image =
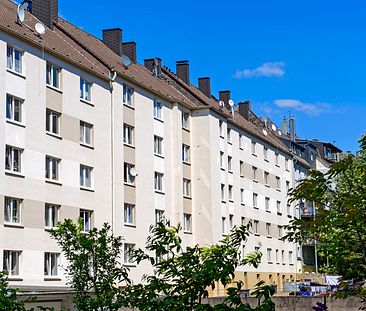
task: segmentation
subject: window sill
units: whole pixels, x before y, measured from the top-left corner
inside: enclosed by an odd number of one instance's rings
[[[253,206],[253,208],[258,210],[259,209],[258,206]]]
[[[46,87],[52,90],[57,92],[58,93],[62,94],[63,93],[61,89],[58,88],[48,84],[46,84]]]
[[[135,149],[135,146],[131,144],[125,143],[123,145],[129,148]]]
[[[136,228],[136,224],[130,223],[124,223],[124,226],[127,227]]]
[[[292,215],[287,215],[288,218],[292,218]]]
[[[294,266],[294,264],[292,263],[288,264],[291,266]]]
[[[163,195],[165,195],[165,192],[161,190],[156,190],[155,188],[155,193]]]
[[[62,186],[62,183],[60,181],[48,179],[45,179],[45,182],[50,184],[59,185],[57,186]]]
[[[281,189],[277,188],[276,187],[276,191],[281,192]]]
[[[8,276],[8,280],[11,281],[24,281],[22,280],[24,279],[19,276]]]
[[[126,267],[131,267],[132,268],[137,267],[137,265],[133,263],[124,263],[123,265]]]
[[[13,223],[9,223],[5,222],[4,225],[4,227],[15,228],[24,229],[24,225],[20,224]]]
[[[233,144],[232,141],[227,141],[228,144],[231,145]]]
[[[52,231],[57,227],[45,227],[44,230],[48,232]]]
[[[266,184],[265,183],[265,187],[270,188],[270,185]]]
[[[254,179],[252,179],[253,182],[258,183],[258,180]]]
[[[271,213],[271,211],[270,210],[266,210],[267,213]]]
[[[183,233],[186,234],[192,235],[192,231],[188,231],[184,230]]]
[[[89,192],[93,192],[96,191],[92,188],[84,187],[80,186],[80,190],[86,191]]]
[[[17,177],[21,178],[25,178],[25,175],[19,172],[7,171],[5,171],[5,174],[9,176]]]
[[[281,212],[277,212],[278,217],[279,216],[282,216],[282,213]]]
[[[183,163],[184,164],[190,166],[191,166],[191,163],[186,161],[182,161]]]
[[[226,205],[226,200],[221,200],[221,203],[225,203]]]
[[[282,265],[285,265],[285,263],[282,263]]]
[[[277,164],[275,164],[276,167],[281,167]]]
[[[269,264],[273,264],[273,262],[271,261],[266,262]]]
[[[190,129],[185,127],[182,127],[182,131],[183,130],[187,132],[190,133]]]
[[[222,135],[218,136],[223,139],[224,139],[224,136]]]
[[[23,123],[9,119],[6,119],[6,122],[10,124],[24,128],[27,126]]]
[[[254,237],[255,236],[259,237],[261,235],[257,233],[254,233]]]
[[[192,197],[191,196],[183,195],[184,200],[185,199],[192,200]]]
[[[135,110],[135,108],[133,104],[123,103],[123,107],[124,106],[130,109]]]
[[[80,142],[80,146],[82,146],[89,149],[94,150],[94,146],[92,145],[87,144]]]
[[[225,171],[225,168],[221,167],[220,169],[223,171]]]
[[[243,147],[239,147],[240,150],[244,150]]]
[[[265,162],[269,162],[269,160],[268,159],[264,159]]]
[[[8,72],[17,76],[21,78],[26,79],[26,76],[22,73],[20,73],[16,71],[9,68],[7,68],[7,72]]]
[[[242,174],[239,175],[241,176],[239,177],[244,178],[244,175]]]
[[[233,174],[233,171],[229,170],[228,173]]]
[[[94,103],[91,102],[91,101],[83,99],[84,98],[80,98],[80,102],[84,103],[90,106],[94,107]]]
[[[154,153],[154,157],[155,156],[159,158],[164,159],[164,156],[160,154]]]
[[[124,185],[130,187],[135,188],[135,184],[124,182]]]
[[[235,201],[233,199],[229,199],[229,202],[233,203]]]
[[[62,136],[61,136],[58,134],[46,131],[46,134],[55,138],[62,140]]]
[[[156,117],[154,117],[154,121],[155,120],[161,123],[164,123],[164,120],[160,118]]]
[[[258,155],[254,153],[252,153],[252,156],[258,157]]]
[[[245,203],[241,202],[241,205],[244,206],[245,206]]]
[[[62,281],[62,279],[60,277],[56,276],[55,277],[49,276],[45,276],[44,279],[44,281]]]
[[[291,172],[290,171],[287,167],[286,170],[287,172]]]
[[[272,239],[272,236],[267,235],[266,237],[270,239]]]

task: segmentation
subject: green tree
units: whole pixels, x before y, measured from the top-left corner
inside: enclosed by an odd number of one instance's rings
[[[110,226],[105,223],[101,229],[94,228],[87,233],[82,231],[83,227],[81,221],[74,223],[71,219],[67,219],[54,230],[50,232],[51,236],[56,239],[62,250],[68,262],[66,269],[68,277],[68,282],[72,289],[75,290],[74,302],[78,310],[83,311],[90,311],[94,310],[103,311],[113,311],[123,306],[124,302],[122,293],[116,285],[123,281],[129,284],[128,271],[121,263],[122,237],[117,237],[110,233]]]
[[[230,284],[233,280],[236,268],[241,265],[250,264],[257,267],[261,258],[261,253],[249,253],[245,258],[241,258],[239,248],[249,235],[249,226],[234,227],[231,233],[223,238],[219,243],[205,247],[193,246],[183,250],[182,241],[179,235],[182,226],[170,226],[168,222],[162,222],[150,228],[150,235],[147,240],[146,250],[139,249],[135,251],[135,258],[138,265],[145,260],[150,263],[154,271],[154,275],[145,275],[142,283],[137,285],[129,285],[126,289],[130,307],[137,308],[141,311],[164,310],[255,310],[242,303],[238,292],[243,284],[238,281],[237,286],[228,288],[228,296],[224,304],[213,307],[206,303],[201,300],[208,297],[209,289],[214,289],[218,282],[224,285]],[[258,297],[270,293],[265,288],[263,292],[258,292]],[[263,301],[262,305],[269,305],[267,301]],[[263,289],[262,283],[257,290]],[[257,310],[275,310],[271,309],[254,309]]]
[[[288,231],[285,240],[301,242],[306,238],[311,238],[317,241],[319,259],[322,266],[322,271],[333,274],[343,276],[344,295],[358,295],[365,301],[365,291],[363,287],[366,276],[366,151],[366,135],[360,139],[361,150],[357,155],[350,155],[339,162],[333,164],[328,172],[310,171],[306,179],[302,181],[290,194],[292,201],[299,200],[314,201],[317,207],[317,213],[315,219],[308,221],[297,219],[293,220],[286,228]],[[351,281],[356,286],[349,286]]]

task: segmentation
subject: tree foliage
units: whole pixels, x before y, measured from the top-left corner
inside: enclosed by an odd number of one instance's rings
[[[317,214],[314,220],[308,221],[296,219],[287,226],[288,233],[285,238],[291,241],[301,242],[306,238],[311,238],[317,241],[318,253],[323,271],[328,273],[342,276],[345,288],[354,294],[364,295],[362,285],[366,277],[366,148],[366,136],[360,139],[361,149],[357,155],[350,155],[338,162],[333,164],[325,174],[318,171],[310,171],[307,177],[290,193],[292,201],[298,200],[315,201],[317,208]],[[348,286],[351,280],[357,286]]]

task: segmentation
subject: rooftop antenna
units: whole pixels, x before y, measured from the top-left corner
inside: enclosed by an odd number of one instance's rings
[[[221,99],[219,102],[220,110],[222,110],[225,104]]]
[[[132,64],[131,60],[130,59],[127,55],[122,55],[121,58],[122,63],[126,69]]]
[[[17,10],[17,21],[20,25],[21,24],[24,22],[25,16],[24,1],[23,3],[18,5]]]
[[[45,33],[46,29],[46,27],[41,23],[36,23],[35,26],[35,30],[40,37]]]
[[[231,98],[228,102],[231,109],[231,114],[234,115],[234,108],[233,108],[235,104],[233,100]]]

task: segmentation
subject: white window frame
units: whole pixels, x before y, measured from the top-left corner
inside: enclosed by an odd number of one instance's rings
[[[220,151],[220,168],[224,170],[225,169],[224,160],[224,152],[222,151]]]
[[[226,217],[222,217],[222,234],[226,234]]]
[[[134,177],[131,173],[131,170],[135,168],[135,165],[130,163],[125,162],[124,165],[124,183],[130,185],[134,185],[135,181],[135,175]]]
[[[271,263],[272,261],[272,249],[271,248],[267,248],[267,262]]]
[[[270,210],[270,198],[269,197],[265,197],[265,209],[268,213]]]
[[[182,161],[185,163],[190,163],[190,146],[186,145],[187,144],[182,144]]]
[[[228,172],[232,172],[232,157],[230,156],[228,156]]]
[[[155,135],[154,136],[154,154],[156,155],[163,156],[163,137],[162,137]]]
[[[264,160],[268,161],[268,148],[264,146],[263,148],[263,152]]]
[[[241,134],[239,134],[239,149],[243,149],[243,135]]]
[[[227,128],[227,139],[228,143],[231,143],[232,142],[231,135],[231,128]]]
[[[252,179],[253,181],[257,181],[257,167],[253,166],[252,167]]]
[[[281,180],[279,176],[276,176],[276,190],[281,190]]]
[[[46,83],[47,85],[52,87],[53,88],[60,90],[61,80],[61,69],[60,67],[49,62],[47,62],[46,67]]]
[[[183,228],[184,232],[189,233],[193,232],[192,231],[192,225],[191,220],[192,222],[192,215],[187,213],[184,213],[183,216]]]
[[[154,118],[158,119],[159,120],[163,120],[162,115],[162,110],[163,106],[162,103],[156,100],[154,100],[153,113]]]
[[[257,193],[253,193],[253,208],[256,208],[257,210],[258,206],[258,195]]]
[[[54,111],[50,109],[46,109],[46,132],[55,135],[60,136],[60,127],[61,113]]]
[[[258,234],[259,228],[259,222],[258,220],[254,220],[253,223],[253,232],[254,234]]]
[[[135,224],[135,205],[133,204],[128,203],[124,203],[124,224],[127,225],[134,226]]]
[[[233,192],[233,185],[229,185],[228,187],[228,191],[229,201],[233,202],[234,198],[232,197],[234,197]]]
[[[256,155],[256,142],[255,141],[251,141],[251,150],[253,155]]]
[[[285,169],[288,170],[289,170],[289,159],[287,158],[285,158]],[[310,160],[313,161],[313,159]],[[311,155],[313,155],[312,153]]]
[[[243,178],[244,174],[244,162],[240,160],[239,163],[239,170],[240,176],[242,176]]]
[[[155,225],[158,225],[156,224],[164,220],[165,216],[165,211],[163,210],[156,209],[155,212]]]
[[[183,178],[183,196],[186,197],[191,198],[191,180],[187,179],[188,178]]]
[[[269,172],[264,171],[264,182],[266,186],[269,186]]]
[[[24,124],[24,100],[10,94],[6,94],[6,119],[16,123],[23,124]]]
[[[6,145],[5,152],[5,170],[12,173],[21,174],[22,170],[22,157],[23,149],[18,148],[10,145]]]
[[[221,202],[226,202],[225,187],[225,185],[223,184],[221,184]]]
[[[271,224],[270,223],[266,223],[266,236],[269,237],[271,236]]]
[[[10,197],[4,197],[4,223],[6,224],[17,225],[21,225],[22,221],[22,199]]]
[[[189,130],[190,126],[190,114],[187,112],[182,111],[182,128],[188,130]]]
[[[86,233],[90,231],[93,227],[93,212],[92,210],[80,209],[79,215],[82,220],[82,232]]]
[[[276,254],[275,256],[276,258],[275,257],[276,261],[277,265],[279,262],[279,249],[276,249]]]
[[[80,187],[90,189],[94,188],[93,187],[93,181],[94,183],[93,176],[93,167],[88,166],[86,165],[80,164]],[[89,175],[90,182],[89,184],[87,183],[88,175]]]
[[[88,146],[93,146],[94,127],[93,124],[88,123],[84,121],[80,121],[80,144]]]
[[[278,237],[280,240],[283,236],[283,226],[278,225]]]
[[[122,98],[123,104],[130,107],[134,107],[134,89],[126,85],[123,85],[123,94]]]
[[[163,192],[164,190],[164,174],[159,172],[155,172],[154,175],[154,187],[155,191],[159,192]]]
[[[289,251],[289,265],[293,265],[294,264],[293,251]]]
[[[15,276],[19,276],[21,273],[21,260],[22,252],[17,250],[4,250],[3,253],[3,270],[8,272],[9,277]]]
[[[220,137],[224,138],[224,135],[223,122],[222,120],[219,120],[219,127]]]
[[[275,153],[275,165],[278,166],[279,166],[279,154],[277,153]]]
[[[234,215],[230,214],[229,217],[229,226],[230,230],[232,230],[234,226]]]
[[[135,244],[131,243],[124,243],[124,253],[123,251],[124,257],[123,255],[124,264],[130,265],[134,264],[133,257],[133,252],[135,248]]]
[[[46,154],[45,161],[45,179],[51,181],[59,181],[60,179],[60,170],[61,160],[57,158],[47,155]]]
[[[240,189],[240,192],[241,204],[244,205],[245,196],[245,192],[244,189]]]
[[[80,77],[80,99],[85,101],[90,102],[92,101],[92,89],[93,83],[85,79]]]
[[[24,51],[21,50],[12,46],[7,45],[7,68],[12,71],[17,73],[23,75],[24,70],[23,65],[23,61]],[[19,56],[19,60],[16,60],[17,56]],[[18,65],[18,66],[16,65],[17,63]]]
[[[59,274],[59,268],[58,270],[60,253],[45,252],[44,255],[44,276],[47,277],[57,277]]]
[[[123,143],[126,145],[133,146],[134,144],[134,127],[128,124],[124,123],[123,126]]]
[[[56,227],[59,220],[59,213],[60,205],[59,205],[47,203],[45,205],[45,228],[51,229],[52,228]]]
[[[281,201],[276,201],[276,204],[277,214],[281,214],[282,213],[281,208]]]

